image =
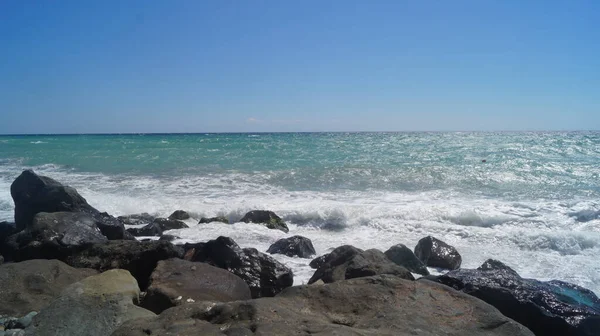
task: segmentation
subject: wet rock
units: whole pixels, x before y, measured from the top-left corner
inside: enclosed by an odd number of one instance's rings
[[[24,329],[31,325],[33,317],[37,315],[38,313],[34,311],[33,311],[20,318],[13,320],[8,324],[7,329]]]
[[[538,280],[521,278],[515,271],[498,261],[488,260],[478,270],[464,269],[452,271],[438,277],[436,281],[476,297],[492,305],[505,315],[526,326],[537,335],[550,336],[568,335],[575,336],[588,336],[597,335],[600,328],[600,299],[592,292],[586,289],[566,282],[556,281],[543,282]]]
[[[424,264],[415,255],[412,250],[411,250],[403,244],[398,244],[393,246],[385,252],[386,257],[396,264],[404,267],[410,271],[418,274],[425,275],[429,275],[429,272]]]
[[[1,244],[10,236],[17,232],[15,225],[15,223],[12,223],[4,221],[0,223],[0,244]]]
[[[424,281],[408,281],[392,276],[383,275],[342,281],[320,286],[297,286],[286,289],[276,297],[225,303],[204,302],[178,306],[165,311],[159,316],[127,321],[112,336],[137,336],[177,334],[181,336],[204,335],[261,335],[268,336],[291,335],[415,335],[480,336],[534,336],[526,328],[501,314],[498,310],[480,300],[435,283]]]
[[[143,213],[139,214],[135,214],[124,216],[120,216],[116,218],[121,222],[126,225],[146,225],[151,223],[154,221],[155,217],[147,213]]]
[[[16,263],[9,263],[0,265],[0,303],[0,315],[19,316],[23,316],[32,311],[38,311],[49,304],[51,300],[58,296],[64,288],[71,284],[89,276],[96,274],[95,270],[81,268],[77,269],[57,260],[30,260]]]
[[[131,240],[135,239],[132,235],[127,232],[123,224],[116,218],[112,216],[105,212],[92,214],[96,221],[96,224],[102,234],[110,240],[118,240],[122,239]]]
[[[250,288],[251,292],[253,298],[274,296],[282,290],[293,284],[293,274],[291,270],[271,257],[252,248],[240,248],[231,238],[225,237],[219,237],[215,240],[212,240],[205,243],[191,244],[186,244],[185,249],[185,260],[205,262],[220,268],[226,269],[244,280]]]
[[[138,237],[141,236],[161,236],[163,231],[159,225],[157,223],[153,222],[141,228],[128,228],[127,231],[134,236]]]
[[[183,254],[183,250],[166,241],[152,241],[142,242],[121,240],[123,241],[109,241],[103,244],[95,244],[86,249],[67,257],[65,262],[70,265],[76,267],[92,268],[100,271],[104,271],[118,268],[128,270],[136,279],[142,289],[146,289],[151,274],[159,261],[174,258],[181,258]]]
[[[324,262],[315,272],[308,283],[311,284],[319,280],[328,283],[348,279],[384,274],[394,275],[404,279],[413,280],[415,279],[408,270],[391,262],[381,251],[374,249],[363,251],[348,245],[344,245],[335,249],[325,258]]]
[[[436,267],[453,270],[460,267],[462,260],[461,256],[455,248],[438,239],[431,236],[420,239],[413,253],[426,265],[432,267]]]
[[[156,218],[153,222],[153,224],[158,225],[162,231],[164,231],[176,229],[188,228],[189,226],[183,222],[178,220],[161,218]]]
[[[284,221],[277,215],[273,211],[259,210],[255,210],[247,213],[245,215],[239,222],[252,223],[256,223],[261,224],[265,226],[270,229],[277,229],[282,231],[286,233],[290,231]]]
[[[310,267],[314,269],[317,269],[321,267],[325,262],[328,256],[328,254],[325,254],[323,255],[313,259],[309,264]]]
[[[159,241],[168,241],[170,242],[176,239],[179,239],[179,237],[172,235],[162,235],[159,239]]]
[[[191,218],[189,214],[185,211],[181,210],[175,210],[168,218],[168,219],[181,220],[186,220]]]
[[[241,278],[226,270],[212,266],[206,263],[192,262],[180,259],[171,259],[159,262],[155,270],[153,271],[147,293],[141,306],[158,314],[167,309],[182,304],[204,301],[226,302],[240,300],[247,300],[251,298],[250,290],[247,284]]]
[[[315,254],[316,254],[315,250],[310,239],[302,236],[297,235],[287,238],[281,239],[273,244],[268,248],[267,252],[271,254],[283,254],[292,257],[297,256],[303,258],[309,258]]]
[[[221,216],[218,216],[216,217],[207,218],[203,217],[201,218],[198,224],[204,224],[208,223],[219,222],[227,224],[229,224],[229,220],[225,217]]]

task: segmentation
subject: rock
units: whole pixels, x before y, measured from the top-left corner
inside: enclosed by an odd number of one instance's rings
[[[32,311],[38,311],[49,304],[51,300],[58,296],[63,289],[69,285],[82,279],[97,273],[95,270],[87,269],[77,269],[57,260],[30,260],[16,263],[9,263],[0,265],[0,300],[0,315],[19,316],[23,316]]]
[[[128,228],[127,231],[134,236],[138,237],[141,236],[161,236],[162,234],[162,229],[157,223],[153,222],[141,228]]]
[[[4,336],[26,336],[25,331],[22,329],[10,329],[12,330],[8,330],[4,331]]]
[[[431,236],[420,239],[413,253],[426,265],[432,267],[436,267],[453,270],[460,267],[462,260],[461,256],[455,248],[447,244],[446,243]]]
[[[24,329],[31,325],[33,317],[35,317],[38,313],[34,311],[33,311],[18,319],[14,320],[14,322],[9,324],[7,329]]]
[[[324,254],[326,255],[323,255],[313,259],[309,264],[310,267],[314,269],[317,269],[321,267],[325,262],[329,254]]]
[[[409,248],[402,244],[398,244],[393,246],[385,252],[386,257],[396,264],[404,267],[410,271],[418,274],[425,275],[429,275],[429,272],[424,264],[415,255]]]
[[[27,335],[46,336],[52,336],[56,335],[67,336],[85,335],[90,336],[102,336],[109,335],[124,322],[131,319],[156,316],[151,312],[133,304],[138,301],[140,292],[137,282],[128,271],[116,269],[107,271],[101,274],[89,277],[73,284],[64,289],[60,296],[43,309],[34,317],[32,325],[25,329]]]
[[[259,335],[268,336],[291,335],[382,335],[511,336],[534,336],[525,327],[504,316],[495,308],[475,298],[453,290],[447,287],[427,281],[408,281],[392,276],[383,275],[342,281],[318,286],[297,286],[286,289],[276,297],[225,303],[202,302],[179,306],[166,310],[159,316],[127,321],[112,336],[179,335],[183,336],[200,335],[208,336],[219,335]]]
[[[216,217],[207,218],[203,217],[201,218],[198,224],[203,224],[215,222],[219,222],[227,224],[229,224],[229,220],[225,217],[221,216],[218,216]]]
[[[437,277],[437,281],[474,296],[496,307],[505,315],[526,326],[537,335],[552,336],[564,335],[581,336],[597,335],[600,328],[600,299],[592,292],[584,288],[564,282],[558,281],[541,282],[537,280],[521,278],[515,271],[498,261],[489,260],[476,270],[464,269],[452,271],[444,275]]]
[[[139,214],[135,214],[124,216],[119,216],[117,219],[122,223],[126,225],[140,225],[144,224],[146,225],[151,223],[154,221],[155,217],[147,213],[143,213]]]
[[[142,242],[121,240],[123,241],[109,241],[103,244],[95,244],[66,258],[66,263],[75,267],[82,267],[95,269],[101,271],[118,268],[128,270],[136,279],[143,290],[147,288],[150,276],[159,261],[174,258],[181,258],[183,254],[183,250],[166,241],[152,241]]]
[[[190,219],[190,215],[185,211],[181,210],[177,210],[171,214],[168,218],[168,219],[181,220],[185,220]]]
[[[317,253],[316,252],[312,244],[311,240],[305,237],[296,235],[292,237],[281,239],[274,243],[268,248],[267,252],[273,254],[282,254],[286,255],[290,257],[297,256],[303,258],[308,258]]]
[[[205,262],[220,268],[226,269],[243,279],[249,286],[253,298],[274,296],[285,288],[293,285],[293,272],[287,267],[266,254],[259,252],[253,248],[249,248],[241,249],[231,238],[225,237],[219,237],[215,240],[212,240],[205,243],[191,244],[186,244],[185,260]]]
[[[325,259],[323,265],[317,269],[311,278],[308,283],[310,284],[322,279],[325,283],[329,283],[341,280],[383,274],[388,274],[397,276],[404,279],[413,280],[415,279],[408,270],[391,262],[381,251],[374,249],[363,251],[348,245],[335,248]]]
[[[188,228],[189,226],[183,222],[178,220],[161,218],[156,218],[153,222],[153,224],[155,224],[159,226],[162,231],[164,231],[176,229]]]
[[[0,257],[0,265],[4,263],[4,258],[1,254]]]
[[[123,224],[116,218],[112,216],[105,212],[101,212],[93,215],[97,222],[96,223],[101,233],[105,236],[110,240],[118,240],[122,239],[131,240],[135,239],[132,235],[127,232]]]
[[[38,175],[31,170],[25,170],[15,180],[11,186],[11,195],[15,204],[15,217],[16,229],[20,231],[31,225],[34,217],[37,213],[44,212],[50,213],[57,212],[78,212],[97,213],[98,211],[89,205],[85,199],[73,188],[66,186],[48,177]]]
[[[11,260],[18,261],[34,259],[55,259],[64,260],[67,256],[92,244],[106,242],[107,238],[101,233],[98,227],[98,222],[91,214],[76,212],[62,212],[46,213],[42,212],[35,215],[32,223],[24,230],[8,238],[3,249],[3,255]]]
[[[180,259],[170,259],[159,262],[151,276],[150,285],[141,306],[158,314],[168,308],[187,303],[205,301],[226,302],[240,300],[247,300],[251,298],[250,290],[247,284],[242,279],[230,272],[204,263],[187,261]]]
[[[15,223],[8,223],[10,222],[2,221],[4,222],[0,222],[0,244],[4,242],[10,236],[17,232],[15,225]]]
[[[175,239],[179,239],[179,237],[172,235],[162,235],[159,239],[159,241],[170,241],[168,242],[175,240]]]
[[[282,231],[286,233],[290,231],[284,221],[277,215],[273,211],[259,210],[255,210],[247,213],[245,215],[239,222],[251,223],[255,223],[262,224],[270,229],[277,229]]]

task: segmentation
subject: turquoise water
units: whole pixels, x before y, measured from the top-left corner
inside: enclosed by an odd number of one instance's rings
[[[383,249],[400,242],[411,246],[424,235],[433,234],[457,246],[463,255],[466,267],[475,267],[488,257],[500,258],[526,276],[570,281],[599,292],[600,288],[600,264],[596,257],[600,251],[600,132],[541,133],[481,133],[455,132],[451,133],[296,133],[140,135],[0,136],[0,220],[11,219],[13,207],[9,191],[10,184],[23,168],[30,168],[77,188],[95,207],[117,215],[146,211],[164,216],[181,207],[199,216],[225,215],[235,222],[246,211],[256,208],[269,208],[281,214],[294,228],[289,234],[301,233],[312,239],[321,253],[343,243],[351,243],[359,247]],[[179,233],[185,241],[204,240],[219,234],[229,235],[244,245],[266,249],[280,234],[238,224],[229,227],[217,226],[192,227]],[[285,260],[294,264],[302,278],[307,271],[303,261]]]

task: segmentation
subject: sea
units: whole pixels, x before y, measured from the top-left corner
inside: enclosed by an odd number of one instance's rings
[[[0,220],[13,220],[14,205],[10,193],[11,182],[26,168],[76,188],[92,206],[116,216],[146,212],[158,216],[166,216],[178,209],[187,210],[194,218],[187,221],[191,228],[170,231],[179,238],[176,243],[205,241],[227,235],[243,247],[254,247],[263,252],[278,239],[300,234],[311,239],[319,256],[345,243],[364,249],[375,248],[384,251],[399,242],[413,248],[422,237],[432,235],[456,247],[463,259],[462,268],[476,268],[488,258],[495,258],[507,264],[524,277],[546,280],[556,279],[575,283],[600,294],[600,132],[414,132],[410,133],[271,133],[76,135],[30,135],[0,136]],[[248,211],[256,209],[273,210],[289,224],[290,233],[269,229],[257,224],[235,223]],[[313,273],[307,259],[273,255],[295,271],[295,284],[305,284]],[[227,216],[233,224],[196,224],[199,217]]]

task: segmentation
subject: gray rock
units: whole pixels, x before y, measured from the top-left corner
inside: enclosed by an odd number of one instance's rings
[[[155,224],[159,226],[162,231],[165,231],[169,230],[176,229],[188,228],[189,226],[183,222],[178,220],[162,218],[156,218],[153,222],[153,224]]]
[[[415,255],[409,248],[402,244],[397,244],[386,251],[385,254],[390,260],[398,265],[402,266],[414,273],[420,274],[425,276],[430,274],[429,272],[424,264]]]
[[[453,270],[459,268],[462,262],[461,256],[455,248],[442,241],[431,236],[427,236],[419,241],[414,251],[415,255],[426,265],[432,267],[436,267]]]
[[[4,333],[5,336],[26,336],[25,330],[21,329],[8,329],[10,330],[5,330]]]
[[[307,238],[302,236],[297,235],[288,238],[284,238],[279,240],[273,244],[268,248],[267,252],[273,254],[283,254],[292,257],[297,256],[303,258],[308,258],[314,255],[316,252],[312,244],[311,240]]]
[[[245,214],[245,216],[239,222],[252,223],[256,223],[261,224],[265,226],[270,229],[277,229],[282,231],[286,233],[289,232],[289,229],[284,221],[277,215],[274,212],[265,210],[254,210]]]
[[[342,281],[320,286],[297,286],[286,289],[276,297],[226,303],[204,302],[178,306],[165,311],[159,316],[127,321],[112,336],[176,335],[183,336],[202,335],[206,336],[219,335],[372,335],[416,335],[433,336],[437,335],[456,336],[534,336],[526,328],[501,314],[498,310],[480,300],[453,290],[448,287],[425,281],[408,281],[392,276],[383,275]]]
[[[37,315],[38,313],[34,311],[33,311],[20,318],[13,320],[8,324],[8,328],[6,329],[24,329],[31,325],[33,317]]]
[[[181,210],[176,210],[168,217],[169,219],[180,220],[185,220],[190,219],[190,215],[185,211]]]
[[[137,237],[142,236],[161,236],[163,231],[158,223],[152,222],[141,228],[127,228],[127,231],[132,234],[132,235]]]
[[[225,217],[221,216],[216,216],[218,217],[213,217],[209,218],[203,217],[201,218],[198,224],[203,224],[215,222],[219,222],[227,224],[229,224],[229,220]]]
[[[250,299],[251,295],[249,287],[242,279],[230,272],[204,263],[187,261],[180,259],[170,259],[163,261],[159,261],[151,276],[150,285],[141,306],[158,314],[167,309],[182,304],[203,301],[209,301],[224,302]]]
[[[139,214],[135,214],[124,216],[120,216],[116,218],[121,222],[126,225],[140,225],[144,224],[146,225],[151,223],[154,221],[155,217],[147,213],[143,213]]]
[[[26,335],[47,336],[77,336],[81,335],[92,336],[102,336],[109,335],[124,322],[132,319],[156,316],[151,312],[133,304],[139,301],[140,291],[136,281],[128,271],[115,269],[82,280],[71,285],[64,289],[60,296],[39,312],[33,319],[33,324],[26,329]]]
[[[97,273],[95,270],[87,269],[77,269],[57,260],[31,260],[21,262],[4,264],[0,266],[0,303],[0,315],[18,316],[22,316],[33,311],[38,311],[49,304],[51,300],[58,296],[63,289],[69,285],[82,279]]]

